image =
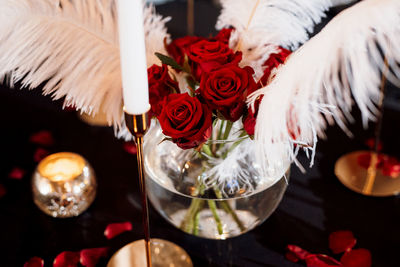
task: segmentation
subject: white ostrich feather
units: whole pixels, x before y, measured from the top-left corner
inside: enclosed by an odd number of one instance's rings
[[[0,67],[0,82],[7,75],[11,85],[18,81],[30,88],[34,88],[45,82],[43,93],[52,95],[53,99],[59,99],[65,97],[64,105],[71,105],[84,112],[91,114],[96,114],[100,107],[107,116],[108,121],[118,127],[121,123],[122,111],[122,97],[116,4],[114,0],[0,0]],[[155,14],[153,7],[144,7],[144,21],[146,38],[148,65],[160,62],[153,57],[155,51],[164,52],[163,40],[170,37],[166,32],[165,23],[168,19]]]
[[[323,135],[327,124],[335,122],[348,132],[344,123],[354,120],[350,113],[353,102],[352,96],[360,108],[364,125],[378,112],[374,103],[378,102],[381,72],[385,65],[383,58],[385,54],[391,71],[386,72],[387,77],[394,83],[399,82],[400,74],[400,6],[400,0],[364,0],[340,13],[319,33],[289,57],[285,64],[278,69],[275,77],[269,85],[255,93],[249,101],[254,101],[259,95],[264,95],[258,114],[255,137],[258,143],[257,155],[260,162],[265,162],[268,169],[275,165],[283,157],[289,157],[293,162],[300,146],[310,149],[314,152],[317,141],[317,134]],[[291,133],[295,133],[297,140],[293,139]]]
[[[263,73],[262,65],[271,53],[276,52],[276,46],[281,46],[293,50],[309,39],[309,34],[313,31],[314,25],[320,22],[325,13],[332,4],[330,0],[226,0],[222,0],[222,10],[217,22],[216,29],[233,26],[235,30],[232,34],[230,41],[231,47],[243,51],[243,59],[241,64],[251,66],[256,72],[256,79],[260,78]]]
[[[357,1],[358,0],[331,0],[332,2],[332,6],[337,6],[350,4]]]

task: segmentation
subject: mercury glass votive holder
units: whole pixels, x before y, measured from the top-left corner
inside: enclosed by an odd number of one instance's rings
[[[78,216],[88,208],[95,198],[97,185],[94,171],[88,162],[81,156],[75,153],[67,152],[60,152],[48,156],[39,163],[32,177],[32,187],[34,203],[45,213],[53,217],[64,218]]]

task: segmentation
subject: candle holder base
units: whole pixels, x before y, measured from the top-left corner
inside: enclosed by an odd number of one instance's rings
[[[180,267],[193,267],[193,265],[189,255],[182,248],[171,242],[165,240],[159,239],[151,239],[151,250],[152,266],[155,267],[169,266]],[[138,240],[128,244],[116,252],[111,258],[106,267],[141,267],[146,266],[146,261],[145,242],[142,238],[142,240]]]
[[[393,177],[383,175],[381,171],[377,169],[373,186],[370,192],[366,194],[365,186],[367,182],[368,173],[367,169],[359,165],[357,160],[360,155],[365,154],[374,153],[370,151],[355,151],[344,155],[337,160],[335,166],[335,174],[341,183],[345,186],[351,190],[364,195],[371,196],[379,197],[392,196],[400,194],[400,177],[396,178],[391,178]]]

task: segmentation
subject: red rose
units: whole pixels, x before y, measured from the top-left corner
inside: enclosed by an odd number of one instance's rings
[[[291,53],[291,51],[281,47],[278,48],[281,50],[277,53],[271,54],[270,56],[263,65],[265,67],[264,72],[264,74],[259,81],[258,85],[261,87],[266,86],[268,83],[269,78],[273,69],[284,63],[286,59]]]
[[[196,78],[196,79],[200,80],[201,76],[203,72],[209,72],[226,64],[231,63],[236,66],[241,60],[242,56],[241,52],[235,53],[231,50],[227,44],[217,40],[203,40],[192,44],[189,48],[188,55],[191,62],[192,72]]]
[[[187,36],[180,38],[176,39],[166,46],[167,51],[169,54],[171,56],[176,60],[178,64],[183,65],[185,56],[185,54],[187,54],[189,47],[193,44],[201,40],[205,39],[201,37],[191,36]]]
[[[201,103],[196,97],[191,97],[186,93],[184,94],[171,94],[164,99],[164,105],[161,113],[158,119],[164,134],[167,136],[171,137],[173,142],[183,149],[187,149],[196,147],[203,143],[210,137],[212,128],[212,112],[206,105]]]
[[[151,113],[157,116],[160,114],[162,107],[162,102],[164,98],[168,95],[173,92],[179,92],[178,83],[172,80],[168,72],[168,67],[164,63],[161,67],[156,65],[151,66],[148,70],[149,92],[149,98],[151,106]]]
[[[223,29],[212,39],[220,41],[228,45],[229,45],[229,42],[231,34],[233,30],[233,28],[225,28]]]
[[[232,121],[236,121],[243,115],[243,111],[245,107],[245,99],[247,95],[247,91],[250,91],[254,89],[256,85],[252,76],[254,72],[252,68],[248,67],[243,68],[233,65],[228,65],[203,75],[200,85],[200,94],[210,107],[219,111],[223,115],[225,119]]]

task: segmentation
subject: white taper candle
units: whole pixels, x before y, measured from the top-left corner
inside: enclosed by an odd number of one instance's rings
[[[148,90],[148,83],[146,57],[145,46],[145,39],[143,25],[143,7],[142,0],[119,0],[118,2],[119,32],[120,55],[124,104],[126,112],[134,115],[146,113],[150,108]]]

